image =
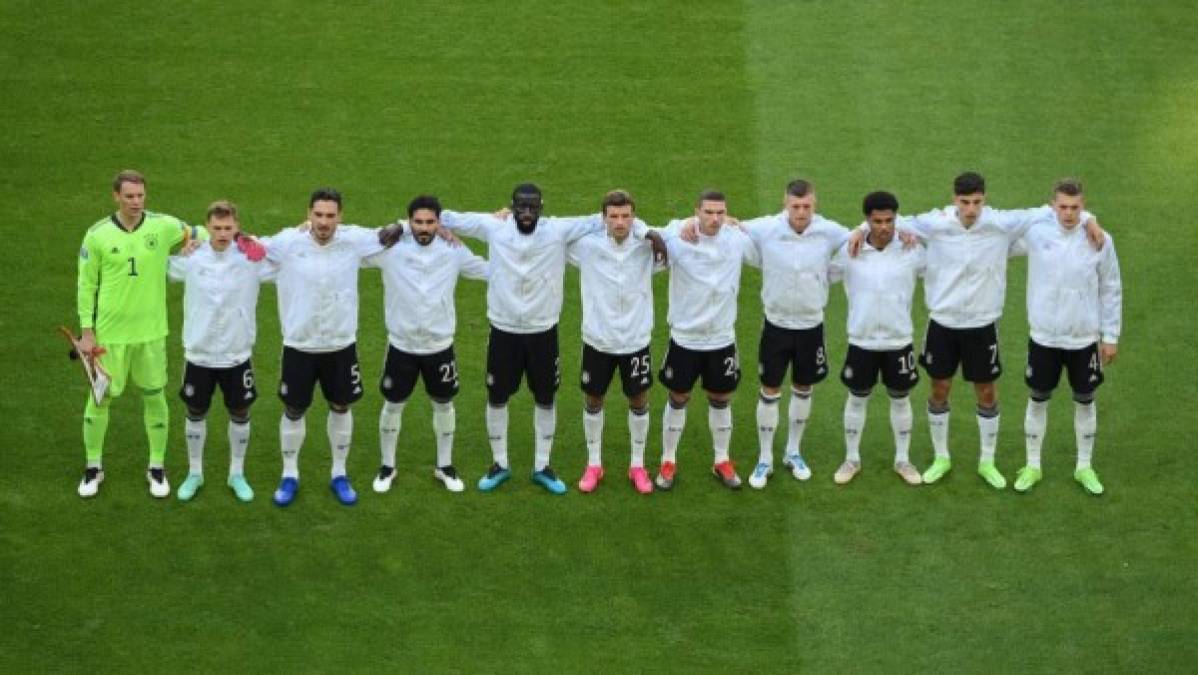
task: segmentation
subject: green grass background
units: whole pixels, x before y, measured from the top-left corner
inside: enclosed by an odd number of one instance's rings
[[[0,453],[0,671],[288,670],[525,671],[1192,671],[1198,661],[1198,559],[1192,426],[1198,386],[1192,353],[1196,244],[1189,201],[1198,186],[1198,63],[1191,2],[764,2],[312,2],[39,3],[11,0],[0,6],[1,179],[9,195],[4,233]],[[75,254],[86,227],[111,209],[108,181],[126,166],[148,174],[150,207],[197,222],[211,199],[233,198],[250,229],[265,234],[301,219],[310,189],[330,183],[346,193],[346,221],[377,226],[395,217],[414,193],[432,190],[454,209],[493,210],[519,180],[542,184],[551,214],[591,212],[609,187],[630,188],[652,224],[687,213],[699,188],[720,186],[742,218],[778,210],[785,181],[801,174],[816,181],[824,215],[854,226],[865,191],[894,189],[907,212],[947,204],[952,176],[968,168],[985,173],[993,206],[1041,204],[1055,177],[1081,175],[1093,210],[1118,242],[1125,284],[1124,341],[1100,396],[1096,464],[1109,493],[1087,497],[1073,482],[1072,406],[1062,393],[1052,404],[1043,484],[1028,496],[989,490],[972,472],[978,440],[969,391],[956,388],[951,439],[957,468],[941,485],[910,490],[888,471],[891,443],[883,396],[875,396],[863,442],[866,470],[850,487],[834,487],[844,390],[834,377],[818,389],[805,447],[816,476],[808,485],[777,475],[766,491],[726,492],[705,475],[710,459],[705,408],[692,404],[674,493],[639,497],[623,481],[628,445],[622,406],[610,406],[605,438],[609,479],[596,494],[551,498],[521,477],[531,467],[531,399],[523,392],[512,402],[511,447],[517,478],[496,494],[448,495],[430,478],[434,456],[428,402],[418,393],[405,413],[397,488],[382,498],[368,491],[377,456],[375,389],[356,408],[351,470],[363,500],[347,510],[329,496],[323,407],[309,415],[300,500],[285,512],[268,504],[280,465],[277,448],[279,334],[273,287],[262,292],[256,361],[261,391],[246,470],[259,498],[241,506],[222,485],[227,455],[222,411],[209,418],[208,484],[194,503],[152,502],[141,477],[147,453],[136,398],[116,401],[105,455],[108,479],[99,498],[83,502],[73,492],[82,463],[79,428],[84,391],[52,328],[74,321]],[[484,287],[460,285],[457,464],[472,482],[490,462],[483,422]],[[1000,467],[1010,476],[1022,463],[1025,265],[1012,263],[1002,335]],[[561,326],[564,373],[554,465],[573,483],[586,463],[580,420],[577,274],[570,272]],[[759,274],[746,271],[738,330],[747,375],[735,405],[734,458],[746,469],[756,458],[754,403]],[[378,272],[363,272],[359,349],[367,382],[377,381],[385,342]],[[827,318],[830,358],[844,358],[844,293],[834,288]],[[174,395],[169,471],[177,485],[187,470]],[[179,287],[172,288],[172,394],[181,370]],[[658,278],[654,365],[665,351],[665,277]],[[925,465],[932,455],[919,404],[912,456]],[[649,460],[656,465],[663,394],[655,389]]]

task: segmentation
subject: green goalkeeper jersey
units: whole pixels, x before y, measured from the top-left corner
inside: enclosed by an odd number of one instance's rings
[[[99,221],[88,230],[79,253],[77,306],[81,328],[92,328],[100,344],[131,344],[163,338],[168,334],[166,295],[168,258],[172,250],[184,241],[186,231],[195,236],[207,235],[172,216],[146,211],[140,223],[131,231],[124,229],[114,214]]]

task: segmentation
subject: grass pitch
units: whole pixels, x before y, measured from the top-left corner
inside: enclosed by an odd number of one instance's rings
[[[1198,657],[1196,510],[1190,428],[1198,378],[1186,345],[1198,249],[1185,221],[1198,163],[1198,54],[1191,43],[1192,3],[797,3],[480,3],[172,3],[164,6],[10,1],[0,10],[3,180],[10,193],[1,326],[6,359],[0,460],[0,671],[485,670],[940,671],[1191,670]],[[710,456],[705,407],[692,403],[675,492],[639,497],[623,481],[628,445],[622,408],[613,394],[604,441],[609,477],[596,494],[551,498],[523,478],[532,465],[531,402],[524,392],[511,405],[511,452],[516,478],[495,494],[448,495],[432,480],[433,444],[427,401],[418,393],[405,411],[397,486],[383,498],[370,493],[380,399],[372,388],[356,409],[351,473],[363,500],[347,510],[329,496],[323,407],[310,412],[299,501],[286,511],[268,504],[280,467],[277,448],[279,333],[273,288],[263,290],[255,361],[261,390],[246,471],[259,497],[241,506],[225,490],[224,413],[210,415],[206,486],[193,504],[151,501],[142,478],[146,453],[137,400],[116,401],[106,449],[107,480],[98,499],[82,502],[73,492],[82,463],[79,423],[85,391],[51,331],[74,318],[75,254],[86,227],[111,209],[106,183],[125,166],[148,174],[150,207],[197,222],[213,198],[238,201],[250,230],[267,233],[300,220],[311,188],[330,183],[346,193],[345,221],[377,226],[394,218],[414,193],[431,190],[456,210],[494,210],[519,180],[540,182],[551,214],[592,212],[606,188],[631,189],[651,224],[687,213],[698,189],[718,185],[739,217],[777,211],[785,181],[800,174],[816,181],[823,214],[852,227],[865,191],[891,188],[909,212],[947,204],[953,175],[968,168],[984,173],[995,207],[1043,203],[1053,178],[1076,174],[1085,179],[1090,205],[1116,239],[1126,287],[1122,352],[1100,394],[1096,464],[1109,494],[1091,499],[1074,484],[1071,406],[1060,392],[1051,409],[1043,484],[1028,496],[990,490],[973,473],[977,442],[970,392],[957,386],[951,436],[956,468],[942,484],[911,490],[889,472],[890,434],[881,395],[875,396],[863,441],[865,473],[844,489],[829,478],[840,460],[843,387],[833,378],[818,388],[804,448],[816,476],[806,485],[777,474],[766,491],[727,492],[706,476]],[[483,421],[484,287],[464,280],[459,291],[458,465],[471,484],[490,462]],[[1013,263],[1002,332],[1000,467],[1010,478],[1022,460],[1025,265]],[[571,271],[561,326],[564,373],[554,465],[572,483],[582,471],[578,276]],[[735,403],[734,457],[745,472],[756,459],[754,404],[759,275],[746,271],[738,330],[746,378]],[[385,342],[378,272],[363,271],[359,349],[367,382],[377,381]],[[835,287],[826,322],[831,361],[844,359],[844,292]],[[168,468],[176,486],[187,471],[174,392]],[[172,289],[172,388],[181,373],[180,288]],[[923,467],[932,455],[919,404],[911,456]],[[666,344],[664,276],[657,281],[656,367]],[[663,392],[655,389],[649,459],[656,466]]]

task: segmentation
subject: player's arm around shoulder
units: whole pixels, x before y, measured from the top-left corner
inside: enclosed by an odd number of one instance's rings
[[[465,236],[487,241],[496,229],[503,226],[505,221],[498,218],[493,214],[472,212],[459,212],[449,209],[444,209],[440,216],[440,222],[442,226],[460,236]]]
[[[850,258],[849,244],[847,241],[834,252],[829,261],[827,268],[827,278],[829,283],[835,283],[843,281],[846,269]]]
[[[459,276],[469,279],[478,280],[488,280],[490,275],[490,268],[489,261],[485,258],[476,254],[464,245],[449,248],[458,261]]]
[[[724,225],[721,229],[729,233],[739,246],[742,262],[757,268],[762,267],[762,257],[761,250],[756,240],[741,227]]]

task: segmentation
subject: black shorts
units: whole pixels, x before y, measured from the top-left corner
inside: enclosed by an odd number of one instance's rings
[[[840,380],[852,391],[863,392],[871,390],[878,380],[880,373],[882,381],[888,390],[903,392],[910,391],[918,383],[919,378],[913,346],[909,345],[898,350],[884,350],[880,351],[868,350],[849,344]]]
[[[486,380],[490,404],[504,404],[518,390],[522,377],[526,377],[528,386],[536,402],[543,405],[551,405],[560,382],[560,359],[556,326],[546,331],[528,334],[509,333],[492,326],[488,343]]]
[[[1104,382],[1104,376],[1096,342],[1082,349],[1072,350],[1045,347],[1029,339],[1027,367],[1025,373],[1025,380],[1030,390],[1042,392],[1052,392],[1059,382],[1062,369],[1066,370],[1072,391],[1076,394],[1090,395]]]
[[[793,383],[802,386],[811,386],[825,379],[828,371],[822,324],[809,329],[787,329],[776,326],[766,319],[763,326],[759,347],[759,374],[762,385],[771,388],[780,388],[789,366]]]
[[[659,373],[660,382],[670,391],[687,393],[691,391],[696,381],[702,376],[702,389],[714,393],[730,393],[736,390],[741,374],[737,349],[735,343],[719,349],[702,351],[689,349],[679,345],[671,339],[663,365]]]
[[[652,382],[650,349],[648,345],[637,352],[626,354],[611,354],[600,351],[584,343],[580,380],[581,388],[586,394],[601,397],[606,394],[615,370],[619,369],[624,394],[630,398],[648,390]]]
[[[180,396],[188,408],[193,410],[206,411],[210,408],[212,398],[216,385],[220,386],[226,409],[239,410],[248,409],[257,398],[257,393],[251,361],[247,359],[244,363],[225,368],[211,368],[186,362]]]
[[[980,384],[993,382],[1001,376],[1002,370],[996,324],[991,324],[976,328],[956,329],[943,326],[929,319],[922,352],[919,361],[932,379],[951,379],[960,364],[964,380]]]
[[[341,406],[347,406],[359,400],[364,395],[355,343],[340,350],[320,353],[307,352],[284,346],[282,358],[282,373],[278,396],[288,407],[305,410],[311,405],[315,386],[319,381],[324,398],[328,403]]]
[[[380,380],[380,391],[386,400],[393,403],[405,401],[411,394],[419,377],[423,379],[426,392],[431,399],[439,401],[450,401],[459,390],[459,379],[453,346],[437,353],[420,355],[402,351],[389,344],[382,376]]]

